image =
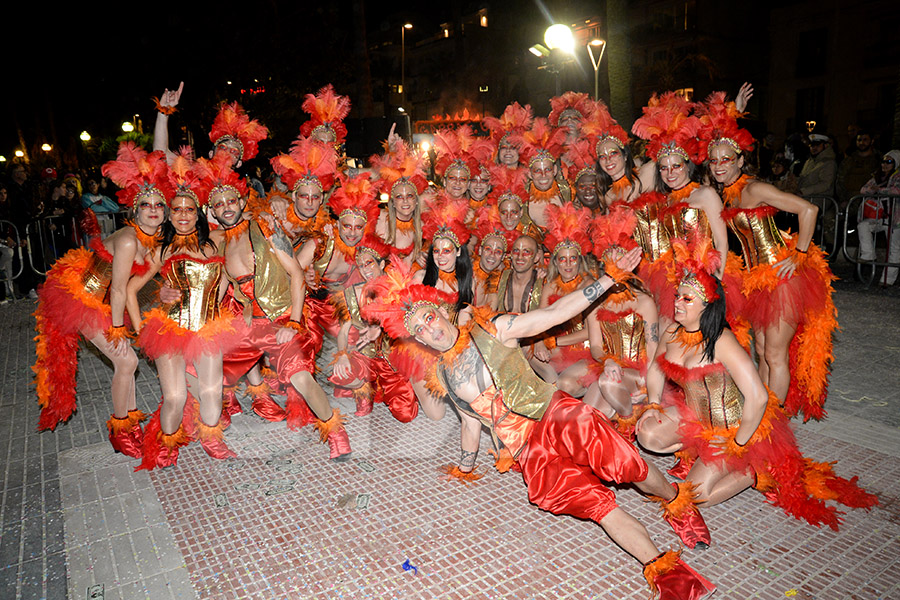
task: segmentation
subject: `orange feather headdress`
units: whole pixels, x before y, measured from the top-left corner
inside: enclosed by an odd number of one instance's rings
[[[349,113],[351,108],[349,96],[341,96],[335,93],[332,83],[320,88],[317,94],[307,94],[301,108],[312,117],[302,125],[300,131],[301,135],[305,137],[313,137],[320,130],[325,130],[333,132],[336,138],[335,144],[341,144],[346,140],[347,130],[343,122]]]
[[[689,240],[677,238],[671,241],[676,266],[675,273],[681,279],[675,284],[687,286],[694,290],[705,303],[712,302],[718,298],[717,289],[717,281],[713,275],[720,265],[721,261],[721,255],[715,248],[709,236],[695,235]]]
[[[566,130],[552,128],[546,118],[535,118],[532,128],[513,138],[522,148],[521,153],[524,160],[529,166],[536,161],[545,159],[555,161],[562,152],[566,136]]]
[[[700,143],[697,137],[700,127],[699,118],[691,114],[693,104],[673,92],[667,92],[661,96],[653,95],[643,110],[643,116],[636,120],[632,128],[633,133],[648,142],[646,150],[648,156],[655,161],[666,155],[679,155],[685,160],[700,163]]]
[[[375,185],[371,182],[369,173],[362,173],[354,177],[340,177],[340,185],[331,196],[328,201],[329,206],[338,219],[348,215],[363,217],[366,221],[366,232],[374,231],[375,224],[378,218],[380,210],[377,197],[377,191]]]
[[[254,158],[258,153],[258,143],[268,137],[268,129],[256,120],[251,120],[245,111],[237,102],[222,105],[213,123],[209,137],[215,146],[229,140],[238,143],[241,149],[238,159],[245,161]]]
[[[212,195],[217,192],[224,191],[234,191],[242,198],[246,196],[248,192],[246,181],[233,170],[231,158],[227,153],[217,152],[212,159],[201,158],[196,161],[194,167],[198,180],[196,192],[201,205],[208,204]]]
[[[571,202],[560,206],[552,204],[548,206],[546,211],[547,221],[547,233],[544,239],[544,244],[553,255],[565,248],[575,248],[582,255],[590,252],[592,244],[589,234],[589,229],[591,221],[591,213],[589,209],[583,208],[577,208]]]
[[[699,132],[701,159],[706,160],[711,147],[720,143],[726,143],[738,154],[753,149],[754,140],[750,132],[738,126],[738,119],[744,115],[738,111],[733,101],[726,101],[726,92],[715,92],[708,97],[706,101],[698,106],[699,118],[701,125]]]
[[[326,192],[332,187],[337,171],[337,154],[331,145],[321,143],[311,138],[301,136],[293,143],[289,154],[279,154],[271,159],[271,164],[274,170],[288,187],[295,191],[299,185],[312,185],[318,187],[321,191]]]
[[[531,128],[534,118],[532,109],[530,105],[521,106],[518,102],[514,102],[507,106],[502,114],[499,118],[486,116],[482,121],[482,125],[487,128],[490,133],[491,142],[495,147],[500,145],[504,139],[511,135],[520,134]]]
[[[462,125],[454,129],[446,128],[437,131],[434,135],[434,146],[437,157],[435,165],[436,172],[443,177],[449,168],[460,168],[466,171],[469,177],[479,172],[481,163],[486,163],[491,159],[492,147],[488,140],[475,136],[473,128],[469,125]]]
[[[366,252],[372,255],[378,260],[385,260],[390,256],[393,250],[391,246],[387,244],[377,235],[373,233],[366,233],[358,244],[354,248],[357,255],[361,252]]]
[[[168,176],[170,184],[174,190],[174,196],[182,196],[191,198],[200,206],[204,206],[206,202],[201,202],[197,191],[200,185],[200,179],[196,171],[196,164],[193,158],[193,150],[187,146],[183,146],[175,156],[169,168]]]
[[[120,188],[116,195],[119,203],[132,208],[141,197],[154,193],[160,194],[168,204],[174,196],[174,191],[168,177],[168,166],[165,155],[162,151],[147,153],[144,149],[129,141],[121,143],[118,150],[116,159],[103,165],[101,172]]]
[[[598,100],[595,104],[595,109],[582,125],[581,134],[592,141],[592,148],[595,158],[599,155],[598,146],[605,141],[613,141],[622,150],[628,142],[628,133],[615,120],[604,103]]]
[[[602,262],[606,262],[609,257],[606,256],[607,252],[617,248],[626,251],[638,246],[637,242],[632,237],[636,224],[636,215],[630,208],[623,206],[615,206],[609,214],[596,216],[591,224],[590,236],[593,241],[593,254]]]
[[[595,106],[589,95],[585,93],[577,93],[572,91],[568,91],[560,95],[550,99],[551,111],[548,117],[550,124],[554,127],[558,127],[560,118],[565,112],[572,111],[578,114],[582,120],[589,118],[593,111]]]
[[[423,228],[423,237],[432,241],[439,238],[450,240],[457,248],[467,243],[470,237],[470,232],[465,224],[469,203],[465,198],[455,199],[440,195],[427,204],[422,216]]]
[[[592,139],[582,137],[568,147],[565,155],[567,162],[571,163],[567,171],[566,175],[570,185],[574,187],[579,179],[585,175],[590,174],[597,175],[596,160],[596,156],[594,152],[595,145]]]
[[[489,166],[491,174],[492,189],[488,197],[488,202],[498,207],[501,202],[508,199],[514,199],[520,206],[524,206],[528,203],[529,195],[525,185],[526,175],[523,169],[508,169],[501,165],[494,164]]]
[[[369,161],[371,166],[379,178],[379,190],[389,194],[395,186],[404,183],[409,183],[415,187],[416,191],[420,194],[429,186],[424,169],[424,157],[421,153],[411,150],[405,142],[400,142],[397,148],[390,152],[385,142],[385,153],[381,155],[373,155]]]

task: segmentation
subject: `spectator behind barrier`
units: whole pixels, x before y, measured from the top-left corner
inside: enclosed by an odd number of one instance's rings
[[[872,261],[876,259],[875,248],[875,234],[881,232],[887,233],[889,240],[887,262],[900,262],[900,201],[875,198],[867,198],[861,203],[858,214],[859,261]],[[860,190],[860,194],[900,195],[900,150],[892,150],[882,157],[880,167],[873,176]],[[898,275],[898,267],[885,268],[881,281],[883,286],[893,285]],[[893,215],[890,214],[888,202],[893,202]],[[889,216],[893,222],[888,226]]]
[[[841,208],[846,208],[850,198],[857,193],[870,177],[880,169],[880,156],[875,148],[871,134],[866,130],[859,130],[856,139],[856,152],[848,152],[838,170],[836,183],[837,199]]]

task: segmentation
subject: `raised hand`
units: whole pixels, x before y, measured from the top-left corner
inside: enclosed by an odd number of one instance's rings
[[[736,109],[740,112],[745,112],[748,102],[753,95],[754,91],[752,85],[748,81],[742,84],[735,100]]]

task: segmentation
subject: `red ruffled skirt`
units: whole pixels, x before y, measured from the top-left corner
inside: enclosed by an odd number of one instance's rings
[[[169,318],[161,308],[155,308],[146,313],[137,342],[147,357],[154,360],[163,355],[182,355],[187,364],[192,364],[196,358],[206,355],[226,354],[236,347],[247,331],[242,318],[234,315],[228,310],[223,311],[218,317],[205,323],[197,332],[182,327]]]

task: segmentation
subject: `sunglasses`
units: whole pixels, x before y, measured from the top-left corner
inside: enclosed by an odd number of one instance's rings
[[[894,160],[892,159],[884,159],[883,158],[882,163],[883,164],[893,165],[894,164]]]

